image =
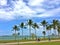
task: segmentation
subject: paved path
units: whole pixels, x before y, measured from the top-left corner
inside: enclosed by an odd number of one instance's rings
[[[33,41],[23,42],[19,42],[19,44],[31,43],[38,43],[49,42],[53,42],[60,41],[60,40],[55,40],[47,41],[49,40],[46,40],[42,41]],[[11,43],[0,43],[0,45],[9,45],[18,44],[18,42],[15,42]]]

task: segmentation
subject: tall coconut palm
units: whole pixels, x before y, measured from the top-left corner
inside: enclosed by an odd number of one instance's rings
[[[46,32],[44,31],[42,32],[44,36],[44,40],[45,38]]]
[[[60,37],[60,26],[59,24],[57,28],[59,29],[57,29],[58,31],[58,37]]]
[[[51,31],[52,25],[49,25],[45,27],[47,28],[45,29],[49,30],[48,35],[49,41],[50,39]]]
[[[22,40],[23,38],[23,33],[24,23],[23,22],[18,26],[21,28],[22,32]]]
[[[44,20],[40,23],[43,25],[43,28],[45,31],[47,23],[46,20]]]
[[[42,32],[44,36],[44,40],[45,38],[46,32],[45,32],[47,24],[46,20],[44,20],[40,23],[43,25],[43,30],[45,31]]]
[[[30,36],[31,38],[31,29],[33,22],[30,18],[28,21],[29,30]]]
[[[57,20],[53,20],[53,29],[56,30],[57,30],[57,25],[58,27],[59,21]],[[56,31],[54,31],[55,33],[56,36]]]
[[[38,23],[34,23],[32,27],[35,29],[35,35],[38,36],[36,34],[36,29],[40,27],[36,24]],[[37,38],[36,36],[36,40]]]
[[[19,27],[16,25],[14,25],[13,29],[15,32],[14,37],[15,35],[15,41],[16,39],[17,31],[19,31]]]
[[[47,24],[46,29],[50,31],[50,35],[51,34],[51,30],[52,26],[51,24],[49,25],[48,26]]]

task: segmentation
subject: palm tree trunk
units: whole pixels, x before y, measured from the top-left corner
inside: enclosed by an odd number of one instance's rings
[[[46,26],[44,26],[44,31],[46,31]],[[44,40],[45,38],[45,33],[44,35]]]
[[[16,29],[15,31],[15,42],[16,40]]]
[[[59,31],[58,33],[58,39],[59,37]]]
[[[51,39],[51,28],[49,31],[49,37],[48,38],[50,42]]]
[[[56,29],[54,29],[55,37],[56,35]]]
[[[51,28],[50,30],[50,40],[51,38]]]
[[[30,32],[29,36],[30,34],[30,40],[31,38],[31,26],[29,26],[29,34]]]
[[[23,28],[22,30],[22,41],[23,39]]]
[[[36,30],[35,28],[35,36],[37,40]]]
[[[60,32],[58,32],[58,38],[60,38],[60,34],[59,36]]]
[[[44,38],[45,40],[45,36],[44,34]]]

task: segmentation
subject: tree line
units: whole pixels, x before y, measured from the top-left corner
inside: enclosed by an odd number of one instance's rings
[[[14,30],[15,34],[17,34],[17,31],[22,30],[22,39],[23,39],[23,29],[26,29],[27,27],[26,26],[28,26],[29,27],[29,36],[31,36],[31,30],[32,30],[32,28],[35,30],[35,36],[37,33],[36,33],[36,29],[38,29],[40,28],[39,25],[36,22],[33,22],[31,19],[29,19],[26,24],[23,22],[20,23],[19,25],[15,25],[13,26],[13,30]],[[50,30],[50,33],[51,33],[51,28],[53,28],[53,29],[58,31],[58,37],[60,32],[60,21],[59,20],[53,20],[51,24],[48,23],[46,20],[44,20],[42,22],[40,22],[43,27],[44,30]],[[42,32],[45,38],[46,32],[44,31]],[[55,33],[56,36],[56,31],[53,32]],[[16,39],[16,35],[15,35],[15,39]],[[18,33],[18,36],[20,33]],[[33,27],[31,28],[31,27]],[[36,38],[37,38],[37,37]]]

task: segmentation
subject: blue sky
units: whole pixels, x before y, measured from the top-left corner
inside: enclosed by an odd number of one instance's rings
[[[21,22],[25,22],[29,19],[31,19],[35,22],[39,23],[43,20],[47,20],[48,22],[52,22],[53,19],[57,19],[60,20],[60,0],[0,0],[0,35],[8,35],[12,34],[12,30],[11,32],[13,25],[17,24],[17,25]],[[42,34],[41,31],[38,30],[37,33],[38,31],[38,35],[41,34]],[[27,32],[28,35],[28,32],[26,31],[23,32]],[[33,31],[32,30],[32,32],[33,32]]]

